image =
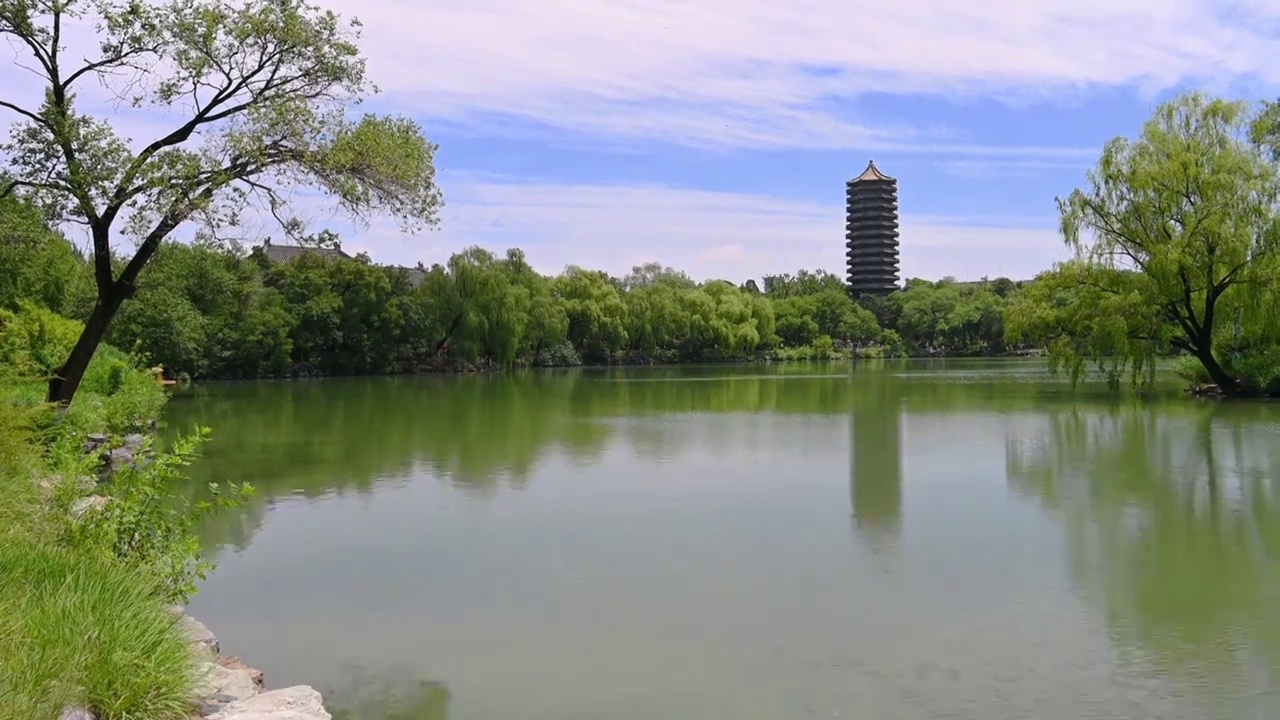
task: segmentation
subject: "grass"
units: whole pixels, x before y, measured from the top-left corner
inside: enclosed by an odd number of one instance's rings
[[[89,708],[102,720],[187,720],[198,661],[167,608],[166,598],[174,592],[151,566],[180,567],[189,559],[187,526],[166,513],[144,512],[151,498],[181,479],[174,474],[175,463],[160,454],[151,468],[109,486],[115,504],[98,516],[75,521],[66,512],[73,501],[88,492],[77,479],[93,473],[95,461],[80,449],[88,433],[102,433],[115,437],[144,430],[161,411],[165,396],[137,359],[108,346],[100,348],[69,411],[59,414],[43,402],[49,365],[68,351],[79,327],[40,308],[25,307],[21,312],[0,310],[0,511],[0,720],[53,720],[67,706]],[[141,549],[120,546],[119,537],[150,537],[154,541]]]
[[[120,563],[90,558],[26,539],[9,538],[0,549],[0,716],[6,720],[46,720],[57,717],[61,707],[90,707],[104,720],[179,720],[188,717],[197,660],[168,611],[156,598],[155,590]]]

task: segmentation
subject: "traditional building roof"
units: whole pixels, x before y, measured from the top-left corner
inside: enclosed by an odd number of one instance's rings
[[[411,287],[416,288],[424,281],[428,274],[426,270],[421,267],[416,267],[412,268],[402,267],[406,274]]]
[[[875,180],[886,181],[890,181],[895,179],[882,173],[876,166],[873,159],[871,160],[864,172],[849,182],[870,181]]]
[[[313,253],[323,256],[344,259],[353,259],[339,248],[318,248],[293,245],[274,245],[268,240],[259,248],[254,249],[263,254],[269,261],[277,263],[289,263],[308,253]]]

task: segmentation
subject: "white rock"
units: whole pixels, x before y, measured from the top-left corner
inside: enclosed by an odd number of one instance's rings
[[[96,495],[81,498],[77,500],[71,505],[70,512],[72,517],[78,519],[91,510],[97,510],[102,508],[109,502],[110,498]]]
[[[263,693],[243,701],[232,703],[213,715],[209,716],[206,720],[332,720],[332,716],[323,708],[321,694],[309,686],[301,685]]]
[[[178,619],[180,629],[190,642],[197,647],[198,652],[215,659],[220,650],[218,638],[202,623],[188,615],[182,613]]]
[[[228,697],[235,701],[248,700],[259,693],[259,687],[255,681],[252,673],[249,669],[241,668],[230,669],[214,663],[206,663],[201,667],[199,679],[194,686],[195,699],[199,700]]]
[[[58,720],[97,720],[96,716],[87,709],[68,707],[63,709]]]

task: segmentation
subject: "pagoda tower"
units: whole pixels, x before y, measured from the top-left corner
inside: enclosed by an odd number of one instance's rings
[[[863,173],[847,182],[847,218],[846,231],[847,281],[850,294],[855,297],[868,294],[885,296],[898,289],[898,213],[897,180],[885,175],[870,161]]]

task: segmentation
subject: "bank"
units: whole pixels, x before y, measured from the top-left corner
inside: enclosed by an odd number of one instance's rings
[[[0,718],[7,720],[192,720],[330,720],[319,692],[305,685],[269,690],[260,672],[222,651],[215,635],[181,608],[213,566],[203,558],[194,527],[209,514],[237,507],[252,491],[245,486],[224,485],[211,501],[191,501],[185,496],[191,483],[185,473],[203,437],[198,433],[160,446],[155,437],[167,398],[162,385],[139,359],[107,345],[100,348],[72,405],[59,410],[44,403],[45,381],[56,358],[64,357],[80,331],[79,324],[50,313],[3,313],[0,335],[0,579]]]

